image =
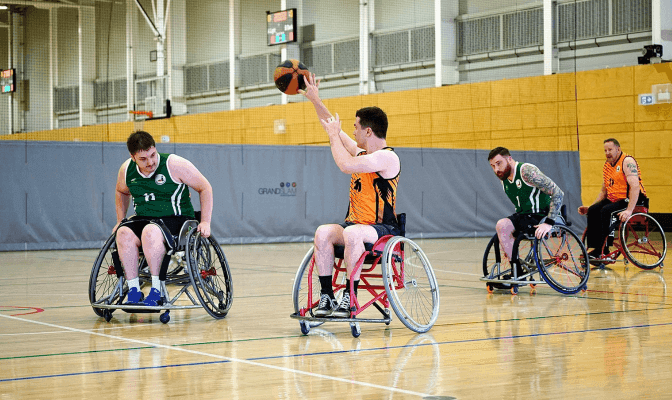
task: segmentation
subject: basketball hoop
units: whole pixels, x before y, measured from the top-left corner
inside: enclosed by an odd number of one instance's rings
[[[142,110],[136,111],[137,110],[132,110],[128,112],[134,115],[134,129],[135,131],[139,131],[143,129],[144,124],[144,120],[153,118],[153,112],[151,111],[146,111]]]

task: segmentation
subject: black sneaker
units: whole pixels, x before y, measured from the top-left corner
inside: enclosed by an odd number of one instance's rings
[[[339,318],[349,318],[351,313],[350,308],[350,292],[344,292],[341,300],[336,309],[332,312],[331,316]]]
[[[320,301],[318,305],[318,308],[313,311],[313,315],[316,317],[327,317],[331,315],[333,311],[336,307],[336,303],[335,299],[333,299],[327,294],[321,294]]]

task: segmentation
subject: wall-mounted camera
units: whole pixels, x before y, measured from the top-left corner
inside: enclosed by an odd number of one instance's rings
[[[652,45],[646,45],[642,51],[643,56],[638,57],[638,64],[654,64],[663,62],[662,58],[663,54],[663,46],[658,44]]]

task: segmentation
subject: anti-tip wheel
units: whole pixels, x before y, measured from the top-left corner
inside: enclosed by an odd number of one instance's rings
[[[300,321],[300,328],[303,335],[308,335],[310,331],[310,327],[308,323],[304,321]]]
[[[103,316],[106,322],[110,322],[112,318],[112,311],[108,309],[107,309],[103,311]]]
[[[350,323],[351,331],[353,337],[358,338],[361,334],[361,330],[358,322],[352,322]]]
[[[168,310],[160,315],[160,320],[163,324],[167,324],[170,320],[170,316]]]

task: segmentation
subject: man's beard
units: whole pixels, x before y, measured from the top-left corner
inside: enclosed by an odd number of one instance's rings
[[[507,166],[505,170],[501,174],[497,174],[498,178],[503,181],[507,179],[510,176],[511,172],[511,166],[507,164]]]

